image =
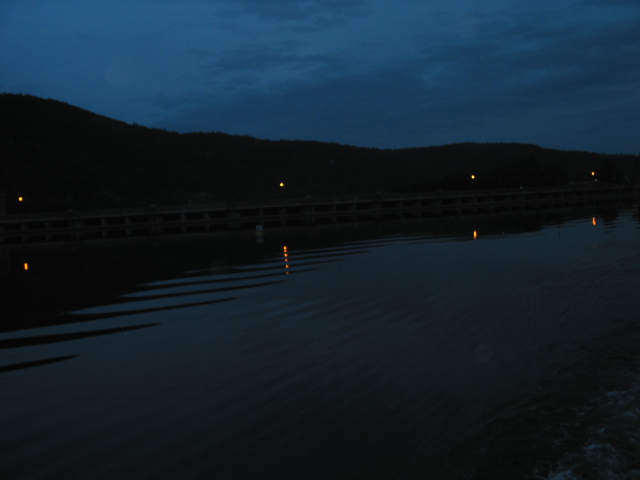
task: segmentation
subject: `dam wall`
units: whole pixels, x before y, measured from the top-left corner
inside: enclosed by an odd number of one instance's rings
[[[263,232],[273,228],[301,227],[383,221],[398,219],[420,219],[461,215],[526,212],[549,209],[579,207],[627,202],[634,203],[640,199],[640,185],[619,185],[590,183],[551,188],[443,191],[409,194],[384,194],[296,199],[221,204],[134,208],[129,209],[20,215],[0,217],[0,245],[38,244],[43,243],[200,233]]]

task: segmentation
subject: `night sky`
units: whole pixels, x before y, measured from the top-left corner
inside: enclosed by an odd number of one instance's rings
[[[118,120],[181,132],[214,131],[273,139],[315,140],[385,148],[438,145],[460,142],[519,142],[566,150],[584,150],[602,153],[638,153],[640,149],[640,0],[494,0],[486,2],[459,0],[0,0],[0,92],[28,94],[60,100]]]

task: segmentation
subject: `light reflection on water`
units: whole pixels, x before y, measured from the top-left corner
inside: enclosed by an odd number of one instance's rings
[[[480,225],[473,221],[449,231],[445,228],[340,237],[283,235],[239,242],[187,243],[149,255],[146,265],[175,262],[173,269],[122,281],[134,280],[105,303],[80,303],[58,318],[70,323],[0,334],[1,397],[0,472],[1,478],[262,478],[426,478],[443,478],[473,464],[473,451],[489,448],[485,458],[492,458],[519,438],[494,425],[496,420],[514,414],[514,425],[525,430],[519,406],[535,398],[552,398],[570,387],[588,397],[603,378],[610,378],[611,351],[620,351],[637,333],[632,327],[640,307],[635,285],[640,270],[638,221],[625,214],[610,218],[591,215],[525,230],[517,223]],[[525,478],[504,466],[486,478]],[[479,432],[502,443],[488,447],[470,440]],[[591,371],[592,383],[576,383],[582,372],[595,366],[602,372]],[[187,261],[185,249],[197,247],[201,260]],[[635,351],[629,351],[623,361],[630,370],[636,366]],[[545,451],[519,463],[531,467]],[[113,254],[113,261],[131,265],[130,258]],[[166,254],[185,257],[182,264]]]

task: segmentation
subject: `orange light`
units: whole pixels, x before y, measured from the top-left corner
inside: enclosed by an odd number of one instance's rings
[[[21,202],[23,201],[23,197],[21,195],[19,198],[18,196],[18,201]]]
[[[472,181],[473,180],[476,178],[474,174],[472,174],[471,177]]]
[[[279,186],[282,187],[284,187],[284,183],[282,182],[280,182]]]
[[[591,173],[592,176],[595,176],[596,174],[593,170]]]
[[[473,236],[474,240],[478,238],[478,232],[475,230],[474,229]]]
[[[285,253],[288,252],[288,248],[289,247],[285,246],[284,245],[283,250]]]
[[[25,271],[29,270],[29,264],[25,262],[24,265],[24,269]]]
[[[597,221],[596,217],[593,217],[592,219],[592,223],[595,227],[597,225]]]

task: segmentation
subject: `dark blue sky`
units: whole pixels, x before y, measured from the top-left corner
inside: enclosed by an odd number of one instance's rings
[[[274,139],[305,139],[389,148],[436,145],[467,141],[532,143],[551,148],[612,153],[640,152],[640,2],[636,0],[494,0],[487,2],[464,0],[33,0],[0,0],[0,92],[22,93],[60,100],[116,119],[177,131],[217,131]]]

